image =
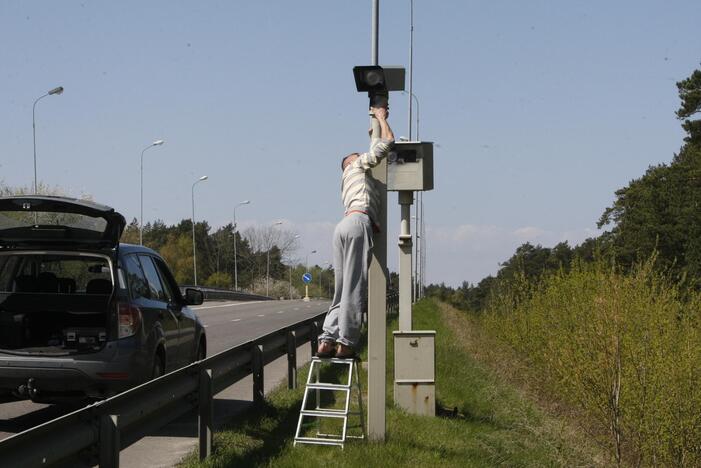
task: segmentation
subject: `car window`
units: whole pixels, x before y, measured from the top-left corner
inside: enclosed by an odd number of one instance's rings
[[[4,255],[0,257],[0,291],[11,291],[13,282],[15,275],[15,271],[18,265],[19,259],[20,258],[16,256]]]
[[[169,302],[175,302],[176,295],[175,290],[177,288],[177,284],[175,284],[169,271],[167,267],[164,262],[157,258],[153,258],[155,264],[158,269],[164,290]]]
[[[124,268],[126,272],[128,284],[132,299],[145,298],[149,298],[150,296],[149,288],[143,271],[140,263],[138,259],[135,255],[126,255],[124,262]]]
[[[148,283],[151,299],[154,299],[167,302],[169,300],[163,288],[159,275],[153,262],[150,256],[146,255],[139,255],[140,260]]]
[[[112,290],[112,278],[110,265],[107,259],[97,256],[46,253],[14,254],[0,255],[0,292],[64,294],[109,294]]]

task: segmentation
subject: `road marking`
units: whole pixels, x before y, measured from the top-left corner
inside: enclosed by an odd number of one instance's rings
[[[239,318],[231,320],[231,322],[237,322],[241,320],[242,319]]]
[[[298,311],[299,309],[300,308],[295,308],[292,310]]]
[[[259,317],[263,317],[266,315],[258,314],[260,315],[256,315]]]
[[[280,314],[284,313],[284,311],[279,311],[276,313]]]
[[[203,325],[204,329],[205,328],[209,327],[209,325]]]
[[[252,302],[243,302],[232,304],[216,305],[212,306],[196,307],[192,307],[192,309],[197,310],[201,310],[214,308],[231,307],[242,305],[251,304],[255,304],[264,302],[266,301],[254,301]]]

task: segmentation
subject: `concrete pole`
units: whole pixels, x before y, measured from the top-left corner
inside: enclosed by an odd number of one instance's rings
[[[368,439],[374,441],[385,441],[386,417],[385,411],[386,397],[386,288],[388,275],[386,266],[387,256],[387,198],[386,191],[380,195],[380,205],[378,209],[378,222],[382,231],[375,235],[371,261],[369,268],[368,307]],[[371,65],[378,65],[379,0],[372,0]],[[385,159],[370,171],[371,175],[385,187],[387,178],[387,167]],[[371,120],[371,138],[380,138],[380,124],[373,116]]]
[[[401,221],[399,243],[399,331],[408,331],[412,330],[412,299],[411,295],[412,285],[412,237],[410,229],[411,223],[411,219],[410,214],[413,201],[413,192],[409,191],[401,191],[398,195],[399,201],[401,208]]]
[[[409,78],[408,109],[408,136],[410,141],[412,141],[412,106],[413,84],[413,33],[414,29],[413,22],[413,0],[410,0],[410,51],[408,76]]]

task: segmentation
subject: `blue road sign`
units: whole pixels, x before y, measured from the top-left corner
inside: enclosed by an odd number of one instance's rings
[[[311,283],[312,279],[312,277],[311,273],[308,272],[304,274],[302,278],[305,284],[307,284]]]

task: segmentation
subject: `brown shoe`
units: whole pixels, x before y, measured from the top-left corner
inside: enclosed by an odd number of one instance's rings
[[[349,359],[356,358],[357,356],[353,348],[342,344],[338,342],[335,353],[335,357],[339,359]]]
[[[319,344],[316,355],[321,358],[328,358],[333,357],[336,352],[335,343],[331,341],[323,340]]]

